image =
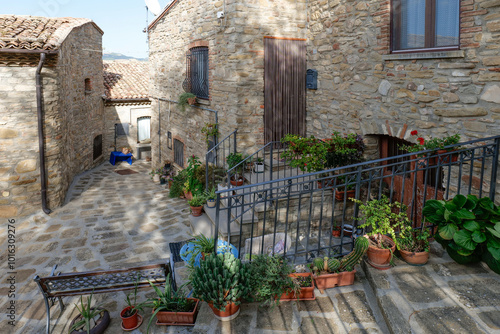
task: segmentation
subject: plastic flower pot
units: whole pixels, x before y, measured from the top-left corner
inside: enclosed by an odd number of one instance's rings
[[[309,287],[301,287],[299,295],[297,296],[295,292],[293,292],[283,293],[281,296],[280,301],[298,300],[313,300],[315,299],[314,288],[315,288],[314,281],[312,278],[312,273],[293,273],[289,275],[291,276],[289,277],[311,277],[311,286]]]
[[[199,309],[199,300],[194,298],[188,298],[186,299],[196,302],[193,310],[189,312],[180,312],[160,311],[156,314],[157,320],[156,325],[190,325],[195,323]]]
[[[209,302],[211,303],[207,303],[212,310],[216,318],[221,321],[229,321],[237,317],[240,311],[240,305],[236,305],[235,303],[230,303],[226,305],[225,310],[226,311],[218,310],[215,306],[214,308],[213,303]]]
[[[122,325],[124,329],[131,329],[136,327],[138,323],[138,313],[136,309],[133,314],[127,317],[126,318],[125,313],[129,311],[132,307],[128,306],[121,311],[120,316],[122,320]]]
[[[212,208],[214,208],[216,205],[216,200],[214,199],[208,199],[207,202],[207,207]]]

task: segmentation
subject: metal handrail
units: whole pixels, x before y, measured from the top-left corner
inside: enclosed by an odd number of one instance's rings
[[[237,134],[238,128],[233,131],[225,137],[212,148],[206,152],[205,157],[205,190],[208,191],[210,184],[209,179],[210,175],[209,168],[209,158],[212,153],[215,159],[215,166],[219,167],[218,162],[219,164],[219,158],[218,154],[221,148],[224,155],[224,150],[227,144],[230,152],[232,147],[232,151],[236,153],[237,138]],[[225,160],[225,157],[223,156],[221,160]],[[224,166],[224,161],[223,161],[221,166]],[[215,174],[214,179],[215,181]]]

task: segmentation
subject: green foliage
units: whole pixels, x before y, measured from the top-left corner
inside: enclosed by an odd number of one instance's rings
[[[326,165],[327,168],[332,168],[344,166],[359,163],[363,161],[363,154],[365,149],[365,145],[361,136],[355,133],[351,133],[344,136],[337,132],[333,132],[331,138],[324,140],[327,146]]]
[[[81,316],[80,320],[75,322],[69,330],[69,334],[70,333],[79,328],[83,325],[85,325],[85,329],[87,332],[87,334],[90,334],[90,330],[94,327],[91,327],[91,321],[93,321],[93,318],[100,314],[104,310],[100,308],[101,304],[97,305],[92,308],[91,306],[92,302],[93,292],[87,299],[87,303],[88,304],[84,305],[83,300],[83,296],[80,296],[80,307],[76,303],[75,305]],[[95,322],[94,325],[95,327]]]
[[[363,217],[354,219],[361,220],[365,219],[365,223],[359,227],[366,228],[368,227],[372,230],[366,233],[371,237],[376,243],[378,248],[384,248],[382,235],[390,234],[397,246],[397,242],[395,230],[403,224],[410,223],[406,213],[406,206],[398,202],[391,203],[386,196],[382,196],[380,199],[368,201],[365,205],[360,200],[352,199],[356,203],[360,204],[359,208]]]
[[[187,257],[190,253],[192,255],[188,264],[189,266],[193,267],[194,263],[196,257],[201,253],[209,254],[213,252],[215,243],[215,238],[207,237],[200,233],[194,240],[188,242],[194,246],[184,253],[180,254],[184,257]]]
[[[172,198],[176,198],[180,196],[183,192],[184,184],[186,182],[187,178],[187,173],[186,169],[184,169],[177,174],[172,177],[172,184],[169,191],[169,197]]]
[[[243,161],[243,157],[242,153],[232,152],[234,153],[230,153],[226,158],[226,160],[228,164],[229,169],[230,169],[236,166],[242,162]]]
[[[179,109],[183,112],[185,111],[185,108],[188,104],[188,99],[191,98],[196,98],[196,95],[195,95],[191,93],[185,92],[186,93],[182,93],[179,97],[178,105]]]
[[[215,308],[219,310],[225,311],[226,306],[230,303],[240,304],[242,299],[249,298],[252,286],[250,268],[250,264],[242,264],[240,260],[236,258],[230,253],[224,253],[222,254],[212,254],[206,257],[204,261],[200,261],[200,266],[191,268],[192,272],[190,275],[194,296],[205,302],[212,303]]]
[[[138,311],[142,311],[142,304],[137,304],[137,298],[138,284],[141,277],[140,274],[138,274],[134,283],[134,290],[126,295],[125,303],[130,307],[129,313],[132,314],[137,310]],[[133,296],[133,300],[132,302],[131,295]]]
[[[456,195],[453,199],[448,201],[438,200],[428,200],[423,209],[423,213],[427,220],[432,223],[438,225],[438,229],[439,237],[448,241],[448,245],[455,250],[459,255],[466,256],[470,256],[475,252],[477,248],[482,252],[485,247],[496,260],[500,262],[500,209],[487,196],[479,199],[473,195]]]
[[[146,302],[142,304],[142,307],[149,307],[153,308],[153,313],[148,324],[147,333],[149,333],[149,329],[158,312],[162,311],[171,312],[191,312],[195,306],[195,301],[187,300],[183,285],[176,291],[172,289],[170,273],[169,272],[163,292],[160,288],[150,281],[149,282],[153,288],[157,295],[153,298],[149,298]]]
[[[205,135],[207,146],[208,147],[210,140],[213,137],[218,137],[219,135],[218,124],[216,123],[205,123],[204,127],[201,130],[202,133],[205,134]]]
[[[287,263],[286,259],[281,256],[277,255],[272,256],[268,255],[258,255],[256,256],[252,256],[251,271],[252,280],[251,281],[253,294],[254,294],[256,301],[260,302],[263,307],[264,305],[273,306],[278,305],[282,294],[290,290],[297,292],[301,289],[297,281],[294,281],[289,275],[293,272],[293,267]]]
[[[186,169],[185,168],[186,174],[186,179],[184,183],[184,188],[182,189],[186,192],[192,192],[193,195],[199,194],[200,196],[203,192],[203,183],[200,179],[200,171],[203,172],[201,168],[201,163],[199,159],[193,154],[188,160],[188,165]]]
[[[420,229],[413,229],[411,224],[407,223],[400,226],[400,232],[396,238],[397,240],[397,245],[398,249],[411,252],[420,252],[424,251],[429,252],[429,242],[430,232],[428,228]]]
[[[286,160],[289,165],[294,168],[298,167],[303,171],[311,172],[320,171],[325,169],[325,163],[326,159],[327,147],[324,142],[321,141],[313,136],[307,138],[292,134],[288,134],[280,141],[283,143],[287,143],[288,145],[287,149],[281,154],[281,158]]]
[[[202,206],[206,203],[206,198],[202,195],[196,194],[194,195],[193,195],[192,199],[188,201],[188,204],[193,207],[197,207]]]
[[[212,187],[210,190],[206,191],[205,192],[205,198],[208,200],[214,200],[218,197],[216,195],[216,191],[215,187]]]
[[[459,134],[454,135],[442,138],[432,138],[426,141],[424,138],[420,137],[417,138],[417,143],[414,145],[401,145],[399,148],[408,152],[417,152],[427,150],[439,150],[444,148],[444,147],[456,144],[460,141],[461,138]],[[418,136],[418,131],[412,131],[412,136]],[[455,150],[459,147],[455,147],[446,150],[448,151]]]

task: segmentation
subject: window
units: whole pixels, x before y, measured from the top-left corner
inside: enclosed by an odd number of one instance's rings
[[[92,91],[92,87],[91,80],[88,78],[87,77],[84,81],[85,89],[85,93],[90,93]]]
[[[459,0],[392,0],[392,51],[407,51],[427,49],[457,49],[459,45]]]
[[[209,99],[209,68],[208,47],[195,47],[191,49],[187,55],[186,63],[187,65],[186,78],[183,84],[183,87],[185,91],[195,94],[198,98],[205,99]]]
[[[147,117],[139,117],[137,120],[137,141],[139,142],[143,140],[150,139],[150,123],[151,117],[145,116]]]

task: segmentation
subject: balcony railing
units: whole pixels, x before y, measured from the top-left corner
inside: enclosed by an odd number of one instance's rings
[[[226,160],[227,155],[232,153],[236,153],[236,149],[237,129],[228,135],[207,152],[205,157],[206,167],[206,191],[217,185],[219,181],[224,181],[226,178],[227,163]]]
[[[358,227],[358,205],[348,198],[352,197],[364,202],[386,196],[392,201],[400,201],[408,206],[407,212],[415,228],[434,227],[422,218],[422,209],[427,199],[448,199],[458,194],[473,194],[480,197],[488,196],[495,201],[497,179],[500,136],[451,145],[445,153],[439,154],[434,151],[424,151],[400,155],[313,173],[303,174],[217,191],[217,198],[215,235],[222,236],[239,249],[240,257],[248,259],[259,253],[274,253],[283,248],[283,254],[297,263],[305,263],[318,256],[343,256],[352,250],[354,237],[363,233]],[[333,235],[334,230],[340,230],[340,237]]]

